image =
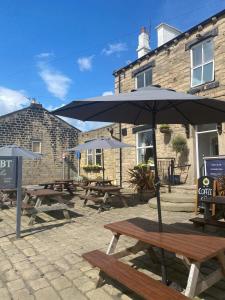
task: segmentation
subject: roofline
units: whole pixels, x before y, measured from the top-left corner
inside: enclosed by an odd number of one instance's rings
[[[212,19],[215,18],[219,18],[225,14],[225,9],[211,16],[210,17],[194,26],[183,32],[179,35],[162,45],[148,52],[148,53],[141,57],[135,60],[129,64],[114,71],[113,70],[113,75],[116,76],[122,72],[123,72],[131,67],[136,64],[150,57],[156,53],[154,52],[158,52],[173,44],[175,40],[179,41],[180,40],[188,33],[192,33],[197,30],[199,26],[203,26],[213,21]]]
[[[173,30],[181,33],[183,32],[177,28],[166,23],[163,22],[161,23],[154,28],[156,29],[160,27],[160,26],[164,26],[168,27]]]
[[[83,134],[96,131],[100,129],[106,129],[107,127],[111,127],[119,123],[114,123],[116,122],[112,123],[111,123],[107,125],[105,125],[101,127],[93,129],[86,131],[82,131],[82,135]]]
[[[30,106],[25,107],[21,109],[15,111],[2,115],[0,115],[0,120],[7,117],[12,116],[12,115],[26,110],[30,108],[32,109],[32,108],[31,104]],[[69,123],[57,116],[52,114],[52,113],[42,106],[40,108],[45,111],[52,115],[53,116],[57,119],[61,121],[71,127],[77,130],[77,131],[82,132],[82,131]]]

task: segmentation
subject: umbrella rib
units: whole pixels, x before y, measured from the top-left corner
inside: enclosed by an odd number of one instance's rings
[[[193,124],[187,116],[185,116],[185,114],[172,103],[170,102],[172,101],[168,101],[177,112],[181,114],[186,121],[192,125],[193,125]]]
[[[113,109],[123,105],[126,104],[127,104],[127,102],[124,102],[120,103],[111,107],[96,113],[91,116],[90,116],[83,121],[89,121],[93,118],[100,115],[105,113]],[[96,103],[98,103],[97,101]]]
[[[182,101],[180,100],[181,101],[176,104],[173,103],[172,105],[170,102],[170,100],[168,100],[170,104],[168,106],[168,104],[162,107],[160,110],[161,111],[168,109],[172,107],[173,107],[174,104],[174,108],[176,106],[177,108],[177,106],[187,102],[187,100]]]

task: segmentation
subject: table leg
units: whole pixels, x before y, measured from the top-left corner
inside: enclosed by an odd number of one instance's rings
[[[38,214],[38,209],[41,205],[42,203],[42,199],[43,201],[42,197],[38,197],[36,203],[34,207],[35,210],[32,214],[29,221],[28,225],[33,225],[34,222],[36,218],[37,212]]]
[[[116,233],[114,233],[112,238],[108,248],[106,254],[109,254],[107,255],[114,253],[115,250],[120,237],[120,234]]]
[[[189,273],[188,280],[185,292],[185,296],[192,298],[195,296],[196,288],[198,280],[200,268],[200,263],[196,262],[191,264]]]
[[[89,190],[86,190],[86,192],[83,206],[86,206],[88,201],[88,198],[91,192],[91,189],[87,189]]]
[[[66,219],[70,219],[70,216],[68,210],[64,209],[63,212],[63,214]]]
[[[98,212],[99,212],[103,211],[107,201],[109,197],[109,193],[107,191],[104,195],[103,199],[98,210]]]

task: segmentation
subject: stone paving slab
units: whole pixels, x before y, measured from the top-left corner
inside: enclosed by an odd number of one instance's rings
[[[28,227],[28,216],[22,216],[22,239],[16,241],[15,234],[15,208],[0,210],[0,300],[14,299],[23,300],[76,300],[102,300],[114,300],[119,299],[126,300],[139,298],[112,281],[107,282],[103,287],[96,289],[95,286],[98,279],[98,270],[91,267],[82,257],[83,253],[96,249],[106,250],[112,236],[110,231],[103,228],[104,224],[139,216],[153,220],[157,220],[157,214],[156,210],[149,208],[148,204],[141,203],[127,208],[119,207],[100,213],[92,206],[82,207],[83,202],[78,197],[74,197],[75,207],[71,211],[71,221],[65,220],[61,214],[53,214],[49,217],[45,214],[44,219],[38,218],[34,226]],[[160,267],[152,263],[144,253],[131,256],[125,259],[140,270],[160,280]],[[187,279],[187,271],[178,259],[168,258],[168,272],[170,277],[184,287]],[[163,217],[164,222],[188,229],[194,228],[187,220],[195,215],[191,213],[182,213],[164,212]],[[221,281],[209,289],[197,299],[214,300],[225,300],[225,281]],[[118,246],[118,250],[133,244],[133,240],[126,237],[122,237]],[[214,266],[210,264],[204,267],[204,272],[208,273]],[[225,236],[225,232],[215,232],[219,235]]]

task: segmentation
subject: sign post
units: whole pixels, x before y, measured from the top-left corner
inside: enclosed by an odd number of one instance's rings
[[[22,157],[20,156],[0,156],[0,189],[13,189],[17,190],[17,194],[16,219],[16,238],[20,238],[21,217],[21,213],[22,187]]]
[[[21,224],[21,211],[22,193],[22,162],[23,158],[20,156],[18,157],[17,158],[17,196],[16,205],[17,203],[16,210],[16,238],[20,238]]]
[[[208,203],[210,203],[215,195],[215,182],[214,178],[207,176],[203,176],[198,179],[198,184],[197,199],[196,212],[199,207],[204,209],[204,215],[207,219],[210,218],[210,213],[208,207]]]

